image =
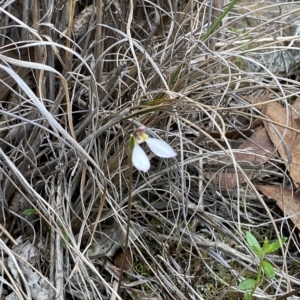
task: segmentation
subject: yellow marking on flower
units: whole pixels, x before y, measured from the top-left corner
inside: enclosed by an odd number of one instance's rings
[[[140,144],[144,142],[148,139],[148,135],[146,133],[142,133],[136,137],[136,139],[139,145]]]

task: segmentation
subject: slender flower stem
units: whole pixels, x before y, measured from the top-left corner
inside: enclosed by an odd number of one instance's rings
[[[131,216],[132,196],[132,187],[133,183],[132,178],[132,174],[133,170],[132,165],[132,152],[131,146],[129,150],[129,155],[128,159],[129,163],[129,179],[128,198],[128,211],[127,220],[126,233],[124,249],[124,255],[120,271],[119,281],[118,285],[117,292],[120,296],[120,291],[123,278],[125,262],[127,258],[128,246],[129,240],[130,226]]]
[[[249,299],[253,299],[252,298],[257,288],[260,284],[262,279],[262,272],[263,268],[262,267],[262,263],[264,259],[264,257],[263,255],[260,259],[259,269],[258,270],[255,286],[252,288],[251,293]]]

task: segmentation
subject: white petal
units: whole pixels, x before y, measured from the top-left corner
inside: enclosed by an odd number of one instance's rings
[[[160,157],[165,158],[175,157],[177,155],[176,153],[171,146],[168,145],[165,141],[152,138],[147,138],[145,141],[153,153]]]
[[[150,163],[148,158],[143,149],[137,144],[136,144],[133,150],[132,155],[132,162],[135,167],[139,170],[146,172],[148,171],[150,167]]]

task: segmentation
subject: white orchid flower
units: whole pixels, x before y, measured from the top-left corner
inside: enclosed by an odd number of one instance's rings
[[[150,162],[146,154],[139,144],[146,142],[149,147],[154,154],[160,157],[165,158],[169,158],[174,157],[177,155],[173,148],[166,143],[165,141],[152,138],[149,138],[145,131],[146,128],[143,126],[137,129],[134,135],[132,135],[133,142],[132,161],[133,165],[139,170],[146,172],[150,169]]]

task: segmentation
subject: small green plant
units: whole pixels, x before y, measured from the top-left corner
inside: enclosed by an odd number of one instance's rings
[[[69,236],[65,231],[63,225],[64,224],[60,221],[58,221],[59,227],[62,231],[63,236],[62,243],[64,247],[66,246],[66,242],[68,242],[70,241],[70,237]],[[30,209],[26,209],[23,211],[23,215],[27,216],[25,217],[30,217],[35,215],[39,215],[39,211],[34,208],[28,208]],[[47,228],[49,228],[49,226],[43,217],[42,216],[42,221],[44,225],[46,225]]]
[[[253,251],[259,258],[259,266],[256,279],[251,278],[247,278],[242,281],[239,285],[239,289],[246,292],[243,299],[246,300],[251,300],[255,291],[261,282],[263,277],[263,272],[269,279],[275,279],[275,271],[273,267],[269,262],[265,260],[265,255],[272,253],[276,251],[286,242],[287,238],[283,238],[279,240],[269,243],[269,241],[266,236],[262,248],[259,244],[256,238],[250,232],[246,232],[246,239],[248,244]]]
[[[32,216],[33,215],[38,215],[38,211],[37,210],[33,208],[28,208],[30,209],[26,209],[23,211],[23,215],[27,216],[28,217]]]
[[[63,238],[61,239],[61,243],[64,248],[65,248],[70,241],[70,237],[67,232],[66,232],[64,228],[66,227],[62,226],[65,224],[65,220],[63,217],[63,221],[58,220],[58,225],[61,230]]]
[[[254,37],[246,35],[247,34],[247,30],[245,27],[240,33],[237,29],[233,27],[232,26],[231,31],[238,36],[241,36],[241,40],[250,40]],[[242,50],[246,51],[249,50],[249,44],[245,44],[242,46]]]
[[[248,51],[249,49],[249,43],[248,45],[247,41],[251,41],[251,40],[253,37],[247,34],[247,29],[245,28],[241,31],[233,27],[232,26],[231,30],[234,34],[240,38],[240,42],[241,41],[245,40],[245,44],[241,46],[241,49],[244,51]],[[243,65],[243,59],[240,57],[236,57],[235,61],[238,68],[241,69],[242,69]]]

